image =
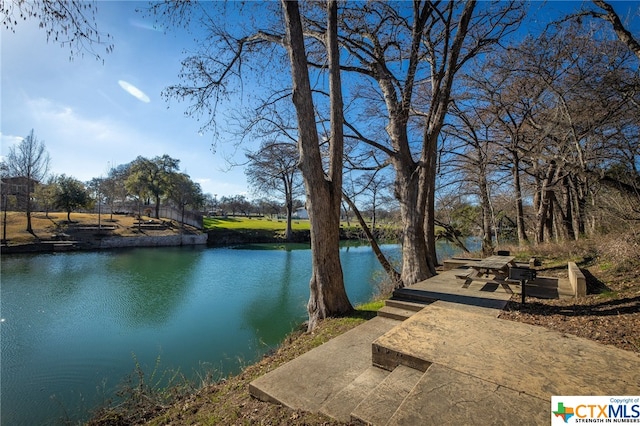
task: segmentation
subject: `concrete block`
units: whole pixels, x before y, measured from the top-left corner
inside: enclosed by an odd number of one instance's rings
[[[570,283],[574,293],[574,297],[579,297],[586,296],[586,279],[584,275],[580,270],[577,265],[573,262],[568,262],[568,274]]]

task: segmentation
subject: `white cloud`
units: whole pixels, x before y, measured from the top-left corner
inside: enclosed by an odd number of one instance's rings
[[[2,150],[5,151],[9,147],[13,145],[16,145],[21,142],[24,138],[24,136],[6,135],[1,132],[0,133],[0,142],[2,146]]]
[[[133,160],[139,155],[150,156],[160,155],[166,147],[162,144],[137,130],[129,127],[125,124],[106,117],[92,118],[84,116],[68,106],[44,98],[28,99],[25,117],[31,117],[30,122],[34,123],[35,135],[45,142],[45,146],[51,157],[51,171],[56,174],[67,174],[82,180],[87,180],[105,174],[109,166],[127,163]]]
[[[123,80],[119,80],[118,83],[124,90],[142,102],[149,103],[150,99],[143,91],[139,89],[135,86]]]

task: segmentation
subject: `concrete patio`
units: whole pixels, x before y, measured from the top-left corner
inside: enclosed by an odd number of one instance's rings
[[[296,409],[323,413],[345,423],[381,425],[470,424],[549,424],[551,417],[551,395],[640,395],[640,355],[536,326],[499,319],[498,315],[512,296],[501,287],[485,283],[474,283],[464,289],[454,276],[461,270],[450,270],[430,279],[397,291],[375,318],[328,342],[252,382],[249,390],[254,397]],[[556,281],[549,287],[539,283],[538,291],[562,293],[566,284]]]

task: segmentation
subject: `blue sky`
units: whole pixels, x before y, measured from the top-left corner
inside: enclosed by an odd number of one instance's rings
[[[51,173],[71,175],[83,181],[107,174],[110,166],[128,163],[140,155],[149,158],[165,154],[180,160],[181,170],[189,174],[193,180],[200,183],[205,193],[224,195],[246,194],[248,190],[243,169],[237,168],[230,169],[224,158],[235,155],[241,160],[245,156],[234,149],[232,144],[219,143],[211,133],[199,134],[200,125],[195,119],[184,116],[185,104],[174,101],[168,103],[160,94],[165,87],[179,82],[178,77],[185,49],[193,49],[193,36],[175,31],[166,34],[155,29],[153,20],[135,12],[136,7],[146,7],[146,2],[103,2],[98,3],[97,21],[101,30],[112,35],[115,48],[111,54],[103,54],[104,47],[95,46],[105,61],[99,61],[87,54],[69,60],[69,50],[52,42],[47,43],[44,31],[38,28],[35,21],[19,22],[15,34],[2,29],[2,68],[1,119],[2,155],[6,155],[9,146],[28,134],[33,127],[38,139],[43,140],[51,157]],[[218,142],[215,155],[211,149],[213,142]]]
[[[185,50],[195,50],[193,36],[178,30],[166,34],[156,29],[152,19],[135,12],[136,7],[147,7],[147,2],[126,2],[99,1],[97,17],[99,28],[113,36],[114,52],[103,55],[104,61],[97,61],[90,55],[78,56],[69,61],[69,50],[46,40],[45,34],[34,21],[20,22],[15,34],[2,29],[1,71],[1,123],[2,155],[6,155],[8,148],[34,129],[36,137],[44,141],[51,156],[51,173],[70,175],[84,181],[107,174],[109,167],[130,162],[140,155],[149,158],[165,154],[180,160],[181,170],[189,174],[193,180],[200,183],[205,193],[222,195],[250,194],[242,167],[229,168],[226,158],[235,156],[236,162],[244,159],[243,151],[234,149],[233,135],[224,133],[224,122],[219,134],[199,133],[200,125],[195,119],[183,116],[187,104],[173,100],[169,103],[159,95],[167,85],[179,83],[180,62],[185,56]],[[576,8],[581,2],[552,2],[532,2],[530,26],[540,28],[546,23],[545,14]],[[617,2],[613,5],[623,17],[633,10],[639,15],[640,2]],[[214,154],[211,149],[212,144],[217,146]],[[95,49],[102,54],[102,46]]]

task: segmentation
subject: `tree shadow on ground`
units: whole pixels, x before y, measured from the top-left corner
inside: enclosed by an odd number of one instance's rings
[[[361,319],[365,320],[369,320],[377,316],[378,312],[374,310],[364,310],[356,309],[358,310],[354,310],[350,313],[345,315],[345,317]]]
[[[640,296],[609,300],[589,305],[575,305],[563,306],[549,305],[536,301],[528,302],[523,306],[519,304],[510,303],[509,310],[518,310],[523,313],[527,313],[539,315],[557,315],[569,317],[584,316],[612,316],[630,314],[637,314],[640,310]]]
[[[207,221],[212,224],[215,225],[223,223],[236,222],[241,222],[241,220],[237,218],[233,217],[226,217],[224,218],[207,218]]]
[[[609,287],[602,281],[596,277],[587,269],[581,270],[586,280],[587,294],[599,294],[612,291],[610,287]]]

